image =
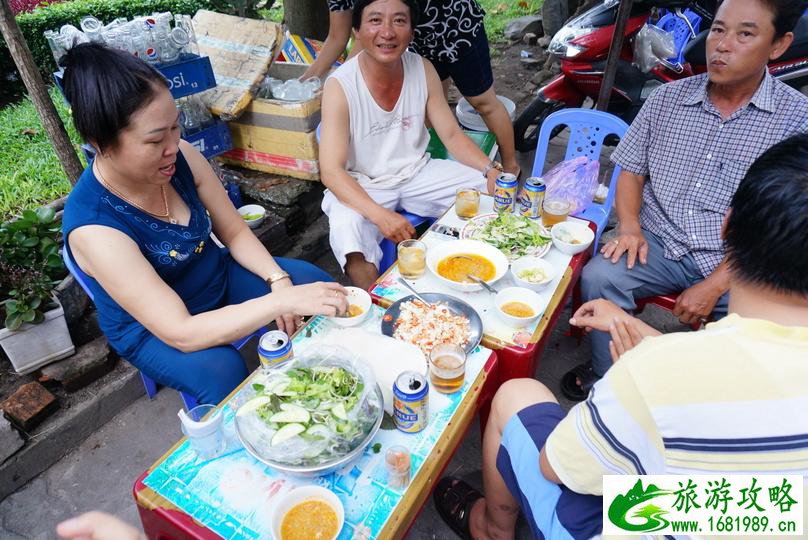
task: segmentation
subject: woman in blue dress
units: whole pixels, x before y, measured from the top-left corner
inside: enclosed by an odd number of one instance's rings
[[[114,350],[159,383],[190,393],[201,403],[218,403],[248,375],[245,364],[230,343],[275,320],[279,328],[291,333],[299,325],[301,316],[321,314],[332,316],[348,308],[344,289],[316,266],[300,261],[272,257],[239,215],[207,161],[192,145],[180,139],[178,112],[164,77],[148,64],[127,53],[91,43],[74,46],[65,57],[64,87],[78,133],[96,149],[96,156],[69,196],[62,219],[65,244],[75,262],[88,275],[101,327]],[[228,248],[221,250],[211,238],[211,232]]]

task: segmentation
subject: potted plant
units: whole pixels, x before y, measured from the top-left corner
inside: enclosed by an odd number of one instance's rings
[[[72,355],[75,351],[67,326],[62,308],[53,292],[55,287],[67,273],[59,253],[58,237],[61,229],[52,209],[43,207],[35,211],[25,210],[19,219],[0,224],[0,300],[0,314],[3,328],[0,328],[0,345],[12,363],[16,372],[22,374],[28,373],[46,364]]]

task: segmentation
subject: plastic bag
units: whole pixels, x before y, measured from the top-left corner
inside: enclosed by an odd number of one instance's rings
[[[583,156],[579,156],[559,163],[544,175],[543,179],[546,185],[546,199],[553,198],[558,198],[566,200],[570,203],[570,215],[576,215],[582,213],[592,200],[598,186],[599,162]]]
[[[345,349],[332,346],[326,347],[314,346],[306,349],[293,359],[266,373],[259,374],[237,397],[236,427],[243,441],[265,459],[287,465],[319,465],[341,457],[353,450],[365,439],[383,413],[383,405],[373,371],[367,364]],[[280,411],[278,403],[306,408],[308,418],[286,422],[270,422],[269,417]],[[316,397],[303,398],[305,393],[299,390],[305,374],[316,373],[321,379],[315,385],[322,385],[323,391]],[[283,427],[298,423],[304,430],[279,443],[274,437]],[[338,377],[342,369],[350,375],[347,381]],[[354,390],[345,396],[350,381],[355,381]],[[342,381],[337,391],[331,383],[337,380]],[[265,404],[256,408],[256,402]],[[344,408],[335,411],[341,403]]]
[[[676,56],[676,50],[673,32],[668,32],[652,24],[647,24],[638,32],[634,42],[634,59],[633,64],[644,73],[650,72],[658,62]]]

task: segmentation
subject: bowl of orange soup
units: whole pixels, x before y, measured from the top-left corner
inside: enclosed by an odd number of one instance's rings
[[[331,491],[320,486],[308,485],[293,489],[281,498],[276,504],[272,514],[272,529],[275,540],[308,540],[313,539],[332,540],[337,537],[344,523],[344,508],[338,497]]]
[[[508,260],[500,250],[484,242],[473,240],[459,240],[444,242],[428,249],[426,263],[428,268],[433,275],[448,286],[454,289],[467,292],[479,290],[483,287],[468,276],[472,275],[490,284],[496,282],[507,273],[509,266]]]
[[[529,289],[522,287],[511,287],[501,290],[494,298],[494,302],[498,316],[509,326],[516,328],[523,328],[533,323],[543,312],[545,307],[545,303],[540,295]]]

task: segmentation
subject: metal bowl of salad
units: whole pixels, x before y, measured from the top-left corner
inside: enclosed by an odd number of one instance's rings
[[[383,397],[369,367],[358,361],[338,358],[347,354],[345,350],[331,351],[325,354],[325,359],[292,360],[282,367],[258,374],[234,399],[236,434],[246,450],[258,460],[279,471],[296,476],[320,476],[336,471],[360,456],[378,431],[383,415]]]

